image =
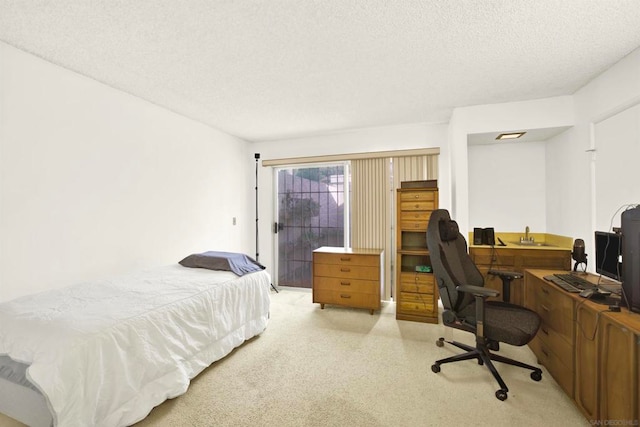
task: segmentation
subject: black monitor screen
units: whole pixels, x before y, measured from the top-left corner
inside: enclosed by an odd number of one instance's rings
[[[621,248],[621,236],[614,233],[595,231],[595,238],[596,264],[596,271],[597,273],[608,277],[617,281],[621,281],[622,269],[622,263],[620,262]]]

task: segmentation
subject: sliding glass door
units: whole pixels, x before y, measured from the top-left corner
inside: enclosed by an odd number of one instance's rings
[[[322,246],[348,246],[348,222],[349,218],[348,201],[349,176],[347,163],[341,163],[310,167],[282,168],[277,170],[277,215],[278,221],[273,228],[277,235],[277,285],[284,286],[312,288],[312,251]]]

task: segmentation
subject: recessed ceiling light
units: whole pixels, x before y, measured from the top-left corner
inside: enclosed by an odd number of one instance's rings
[[[513,133],[504,133],[499,135],[494,139],[498,140],[515,139],[519,138],[525,134],[527,132],[515,132]]]

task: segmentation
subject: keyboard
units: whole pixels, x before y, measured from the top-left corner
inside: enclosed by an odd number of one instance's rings
[[[551,282],[568,292],[575,293],[580,293],[582,290],[572,285],[564,280],[560,278],[555,275],[547,275],[549,276],[544,276],[544,279]]]
[[[562,273],[553,275],[563,280],[569,284],[580,290],[593,289],[597,287],[597,285],[585,279],[573,274],[567,273]]]

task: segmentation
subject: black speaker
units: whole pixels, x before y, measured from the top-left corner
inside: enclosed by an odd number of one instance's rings
[[[483,244],[494,246],[495,244],[495,235],[494,228],[492,227],[488,227],[483,230],[483,235],[484,233],[483,240]]]
[[[473,237],[473,244],[476,245],[482,245],[482,228],[474,228]]]

